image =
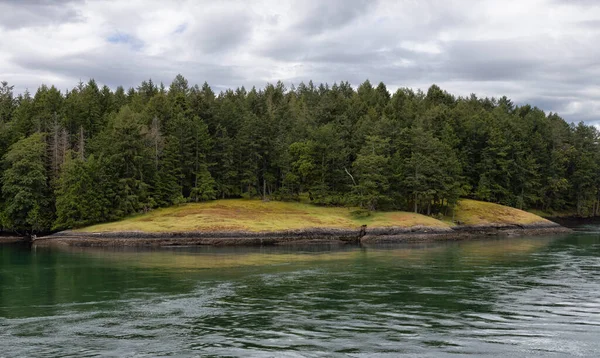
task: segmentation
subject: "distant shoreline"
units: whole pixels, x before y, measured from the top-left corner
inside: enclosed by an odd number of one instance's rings
[[[202,231],[149,233],[151,232],[86,232],[64,231],[49,236],[33,239],[34,245],[49,246],[53,245],[89,247],[118,246],[169,246],[192,245],[229,246],[258,246],[315,243],[393,243],[450,240],[463,240],[486,236],[513,236],[558,234],[571,232],[571,230],[553,222],[506,225],[461,225],[450,228],[428,227],[421,226],[413,227],[376,227],[370,228],[365,226],[354,229],[336,229],[314,228],[295,230],[260,232],[230,231]]]

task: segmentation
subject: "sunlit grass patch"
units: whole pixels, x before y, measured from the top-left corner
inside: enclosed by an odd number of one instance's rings
[[[335,228],[344,229],[357,228],[364,224],[372,227],[384,227],[395,226],[404,227],[419,226],[448,227],[448,224],[427,216],[406,212],[375,212],[367,216],[359,216],[353,215],[354,208],[334,207],[324,207],[295,202],[280,202],[276,201],[264,202],[260,200],[233,199],[201,203],[192,203],[166,208],[158,209],[149,213],[132,217],[116,222],[91,226],[80,230],[87,232],[133,231],[154,232],[197,231],[249,231],[258,232],[303,229],[310,228]]]
[[[479,225],[502,224],[521,224],[519,225],[538,223],[549,222],[545,219],[532,213],[517,209],[497,204],[473,200],[465,199],[460,201],[455,210],[454,220],[465,225]]]
[[[130,231],[153,232],[220,231],[240,231],[263,232],[317,228],[334,229],[355,229],[363,225],[370,227],[412,227],[417,226],[447,228],[453,225],[450,220],[444,221],[416,213],[396,211],[390,212],[372,212],[368,215],[356,215],[356,208],[314,206],[306,203],[252,200],[248,199],[230,199],[201,203],[192,203],[155,210],[149,213],[135,216],[115,222],[96,225],[78,230],[85,232],[121,232]],[[548,221],[532,213],[496,204],[465,199],[455,208],[454,221],[464,225],[517,224],[529,224]]]

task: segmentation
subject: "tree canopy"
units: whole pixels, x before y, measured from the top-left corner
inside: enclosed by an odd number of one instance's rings
[[[192,85],[179,74],[169,86],[145,80],[136,88],[112,90],[91,80],[65,92],[43,85],[34,93],[14,94],[12,86],[2,81],[0,89],[0,220],[3,230],[35,232],[76,227],[115,219],[167,205],[224,198],[255,197],[294,201],[305,195],[314,204],[358,206],[371,210],[408,210],[426,214],[447,213],[461,196],[527,209],[572,211],[584,216],[600,214],[600,161],[599,132],[591,125],[568,123],[559,116],[528,105],[515,106],[508,98],[455,97],[434,84],[425,92],[402,88],[391,94],[382,82],[375,86],[367,80],[355,88],[346,82],[327,84],[302,83],[288,89],[280,82],[248,90],[243,87],[215,93],[208,84]]]

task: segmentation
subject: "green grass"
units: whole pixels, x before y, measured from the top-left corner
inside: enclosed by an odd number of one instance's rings
[[[192,203],[155,210],[149,213],[130,217],[120,221],[96,225],[77,230],[83,232],[115,232],[124,231],[162,232],[209,231],[242,231],[261,232],[316,228],[354,229],[364,225],[371,227],[406,227],[423,226],[441,228],[449,228],[452,223],[423,215],[407,212],[374,212],[367,216],[354,215],[355,208],[331,207],[322,207],[304,203],[254,200],[244,199],[231,199],[200,203]],[[471,200],[461,200],[455,211],[455,220],[467,225],[512,224],[528,224],[547,221],[531,213],[499,205]]]
[[[504,224],[521,224],[519,225],[547,222],[549,221],[532,213],[517,209],[497,204],[467,199],[463,199],[459,203],[455,210],[454,220],[464,225],[481,225]]]

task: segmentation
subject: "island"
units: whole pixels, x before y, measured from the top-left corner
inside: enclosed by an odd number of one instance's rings
[[[554,213],[584,218],[600,217],[600,145],[600,132],[592,125],[569,123],[558,115],[527,104],[516,105],[507,97],[494,98],[454,95],[433,84],[426,90],[403,88],[390,92],[384,83],[303,83],[288,88],[281,82],[261,87],[213,90],[208,83],[193,85],[179,74],[168,87],[144,80],[138,87],[112,89],[90,80],[65,93],[53,86],[42,86],[33,94],[14,95],[11,84],[0,82],[1,112],[6,113],[0,121],[0,232],[41,242],[63,240],[111,246],[121,239],[128,245],[210,244],[214,245],[261,244],[322,240],[365,243],[372,242],[461,237],[487,234],[560,230],[557,225],[526,213]]]
[[[59,232],[52,235],[34,239],[35,245],[108,246],[146,246],[201,245],[229,246],[234,245],[265,245],[332,242],[339,243],[389,243],[415,241],[454,240],[471,238],[485,235],[535,235],[561,233],[571,231],[558,224],[531,213],[502,205],[467,199],[461,200],[454,210],[453,217],[443,216],[435,217],[403,211],[363,213],[352,208],[316,206],[307,203],[242,199],[230,199],[199,203],[191,203],[159,209],[119,221]]]

